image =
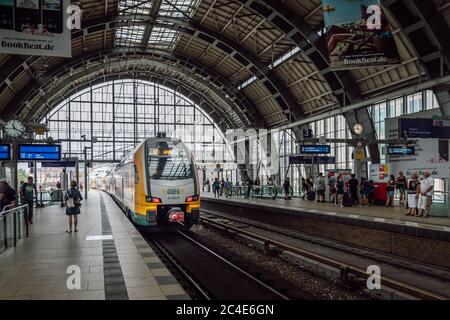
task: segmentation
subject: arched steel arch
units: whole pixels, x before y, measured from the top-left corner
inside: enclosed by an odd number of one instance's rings
[[[447,22],[438,9],[434,1],[416,1],[384,0],[383,5],[384,9],[393,17],[402,28],[410,44],[414,49],[428,77],[432,80],[446,75],[450,73],[450,29]],[[446,117],[450,117],[450,86],[445,84],[434,89],[442,114]]]
[[[147,72],[141,72],[129,76],[127,72],[123,71],[119,71],[119,72],[102,76],[101,78],[97,78],[93,80],[89,80],[69,90],[65,91],[61,97],[53,102],[45,112],[41,112],[35,116],[34,120],[38,122],[42,121],[46,115],[65,99],[77,93],[82,91],[91,86],[114,80],[127,79],[135,79],[144,80],[159,84],[178,92],[186,98],[191,100],[210,116],[213,121],[218,125],[223,118],[210,106],[210,102],[205,100],[202,96],[197,93],[191,88],[185,84],[179,83],[170,78],[165,77]],[[223,128],[218,127],[224,132]]]
[[[103,74],[107,74],[110,70],[127,72],[131,74],[143,73],[147,72],[160,75],[161,77],[165,76],[164,72],[170,72],[198,85],[198,88],[186,83],[182,87],[188,88],[200,97],[209,102],[211,108],[215,109],[218,99],[222,100],[222,105],[230,106],[232,103],[222,96],[220,90],[212,87],[208,81],[195,74],[187,72],[180,68],[175,67],[153,59],[146,58],[142,54],[129,57],[127,67],[124,67],[123,53],[118,53],[114,56],[110,51],[108,55],[100,54],[93,58],[89,59],[81,58],[73,62],[72,66],[64,66],[49,74],[46,81],[36,90],[24,99],[32,102],[31,107],[25,106],[24,115],[24,119],[29,119],[34,115],[38,115],[47,103],[59,95],[60,97],[64,90],[74,84],[76,86],[78,82],[86,81],[86,78]],[[107,70],[102,63],[106,56],[110,59]],[[232,120],[228,120],[227,125],[232,128],[236,125]],[[12,102],[8,107],[13,110],[16,102]],[[223,113],[219,116],[223,120],[228,118]],[[181,80],[174,79],[181,87],[182,85]],[[78,67],[72,69],[73,65]],[[198,89],[203,87],[203,90]]]
[[[125,58],[128,56],[135,59],[142,58],[149,62],[153,60],[158,61],[164,61],[168,64],[172,63],[180,70],[177,70],[196,77],[199,82],[208,87],[234,108],[237,114],[244,114],[247,107],[250,112],[249,116],[253,116],[256,123],[261,124],[262,120],[261,115],[256,112],[252,115],[252,107],[245,97],[224,78],[199,64],[194,65],[192,60],[178,56],[174,56],[170,59],[167,58],[168,53],[160,52],[154,52],[149,54],[129,52],[129,53],[117,51],[105,51],[86,56],[82,56],[77,59],[69,63],[63,63],[49,71],[45,77],[38,83],[32,83],[24,89],[21,95],[23,97],[22,102],[26,101],[30,94],[34,92],[39,91],[39,87],[48,82],[53,82],[57,74],[75,72],[80,65],[80,63],[85,64],[111,57]],[[17,109],[18,100],[12,103],[3,111],[2,116],[5,117],[10,113]],[[175,68],[169,65],[170,68]]]

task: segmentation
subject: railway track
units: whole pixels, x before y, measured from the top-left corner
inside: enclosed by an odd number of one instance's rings
[[[149,242],[157,247],[159,252],[165,256],[177,270],[194,289],[198,294],[201,299],[212,300],[289,300],[288,296],[262,281],[250,273],[221,255],[221,254],[212,250],[192,237],[186,232],[175,233],[147,235],[146,238]]]
[[[270,252],[277,251],[289,252],[314,261],[321,264],[339,271],[341,280],[345,283],[349,283],[355,277],[361,281],[367,279],[368,274],[363,268],[322,255],[276,239],[276,234],[281,234],[285,236],[304,241],[312,242],[316,245],[333,247],[334,250],[342,250],[347,252],[347,254],[353,254],[371,260],[377,260],[385,264],[390,263],[391,266],[414,272],[418,274],[423,274],[438,281],[450,281],[450,279],[445,271],[440,272],[433,272],[433,269],[422,266],[418,269],[410,265],[401,265],[401,259],[397,259],[389,257],[383,257],[379,253],[375,253],[339,244],[333,243],[324,239],[320,239],[283,228],[274,227],[263,223],[250,221],[243,218],[237,218],[233,216],[208,210],[202,210],[201,223],[207,226],[214,227],[235,235],[240,235],[257,242],[263,243],[266,251]],[[446,300],[450,298],[430,290],[424,289],[405,281],[384,276],[381,276],[381,285],[416,298],[431,300]],[[258,230],[263,230],[266,232],[258,232]]]

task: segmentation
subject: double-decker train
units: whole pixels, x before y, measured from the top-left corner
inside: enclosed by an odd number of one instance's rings
[[[105,191],[111,195],[136,225],[144,227],[149,231],[173,231],[188,228],[198,221],[200,206],[200,193],[198,176],[192,152],[178,139],[167,138],[164,134],[158,134],[158,136],[144,140],[126,157],[118,164],[108,169],[95,169],[92,174],[91,186]]]

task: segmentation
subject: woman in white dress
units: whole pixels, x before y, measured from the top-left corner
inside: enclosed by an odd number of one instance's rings
[[[418,175],[417,173],[413,173],[411,179],[408,183],[407,193],[408,197],[407,199],[409,210],[409,212],[405,215],[416,216],[418,215],[418,200],[420,193],[420,180],[418,179]]]

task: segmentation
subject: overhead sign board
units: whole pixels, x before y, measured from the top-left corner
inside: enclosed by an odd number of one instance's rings
[[[304,164],[308,165],[317,164],[332,164],[336,163],[336,157],[332,156],[333,157],[325,156],[316,156],[312,157],[300,156],[293,156],[289,157],[289,164],[293,165]]]
[[[399,136],[405,138],[427,138],[450,139],[450,120],[423,119],[419,118],[402,118],[398,120],[398,124]]]
[[[61,145],[30,144],[18,144],[18,161],[29,161],[31,160],[36,161],[61,161]]]
[[[327,154],[331,153],[331,146],[329,145],[300,145],[300,154]]]
[[[415,148],[413,147],[399,146],[387,146],[387,154],[390,155],[413,155],[415,151]]]
[[[2,161],[6,161],[11,160],[11,146],[8,144],[0,144],[0,160]]]
[[[70,19],[67,10],[71,0],[0,0],[0,52],[10,54],[37,55],[64,57],[71,57],[71,31],[67,26],[66,22]]]
[[[52,162],[42,162],[41,165],[43,167],[62,168],[71,167],[76,167],[76,161],[56,161]]]

